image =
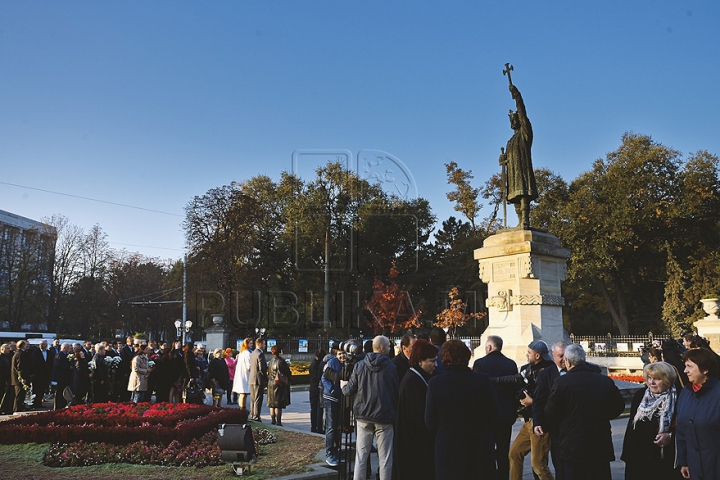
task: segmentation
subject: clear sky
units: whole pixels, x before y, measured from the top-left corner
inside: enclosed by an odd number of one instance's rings
[[[214,187],[264,174],[278,180],[283,169],[306,174],[338,152],[348,152],[353,167],[358,152],[376,148],[401,161],[414,179],[418,195],[428,199],[439,221],[457,214],[445,196],[448,188],[443,164],[453,160],[474,173],[477,187],[498,170],[497,156],[511,134],[506,112],[514,107],[502,69],[507,61],[514,65],[513,80],[523,94],[534,129],[534,166],[546,167],[570,180],[591,167],[592,161],[617,148],[625,131],[645,134],[686,154],[702,149],[719,154],[720,1],[578,1],[301,1],[20,1],[0,0],[0,208],[36,220],[59,212],[86,229],[97,223],[107,232],[112,246],[164,258],[178,258],[183,254],[182,210],[190,199]],[[40,191],[51,191],[153,210],[147,211]]]

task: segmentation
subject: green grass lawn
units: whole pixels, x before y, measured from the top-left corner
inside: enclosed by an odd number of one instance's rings
[[[207,480],[237,478],[232,471],[231,465],[224,465],[200,468],[190,467],[165,467],[152,465],[110,464],[82,467],[53,468],[44,466],[42,462],[45,451],[49,448],[49,444],[31,444],[0,445],[0,478],[19,479],[57,480],[85,478],[107,478],[172,480],[183,479]],[[258,463],[252,467],[252,475],[243,477],[257,480],[304,472],[309,470],[307,465],[318,462],[315,457],[324,445],[323,438],[277,429],[269,428],[276,435],[278,442],[274,444],[264,445]]]

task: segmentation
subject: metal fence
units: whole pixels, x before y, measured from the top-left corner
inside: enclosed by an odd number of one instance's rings
[[[588,357],[639,357],[641,354],[641,348],[651,343],[655,340],[662,341],[672,336],[668,335],[663,335],[655,336],[651,331],[646,335],[637,335],[615,336],[609,334],[605,336],[570,335],[572,343],[579,344],[583,347]]]
[[[280,345],[285,354],[309,353],[314,354],[319,348],[323,348],[325,351],[329,351],[329,346],[332,341],[336,341],[341,342],[350,339],[343,337],[337,338],[327,337],[309,337],[277,337],[279,338],[268,337],[268,344],[267,349],[269,349],[274,345]],[[456,339],[463,341],[472,351],[481,344],[481,337],[457,337]],[[399,345],[402,336],[388,336],[392,344]],[[368,340],[372,340],[373,337],[356,337],[354,338],[362,343]]]
[[[581,344],[589,357],[639,357],[641,353],[640,349],[656,340],[661,341],[672,337],[668,335],[655,335],[651,332],[645,335],[637,335],[615,336],[609,334],[605,336],[581,335],[570,334],[571,343]],[[276,344],[281,346],[285,354],[309,353],[314,354],[320,347],[328,352],[331,341],[345,341],[349,339],[344,337],[309,336],[307,337],[268,337],[268,349]],[[467,344],[472,351],[481,344],[481,338],[476,336],[456,337]],[[401,336],[387,336],[394,345],[399,345]],[[373,338],[371,337],[354,337],[362,343]]]

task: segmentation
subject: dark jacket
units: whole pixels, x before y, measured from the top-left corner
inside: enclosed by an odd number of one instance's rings
[[[268,376],[269,382],[268,387],[267,406],[270,408],[284,408],[291,403],[290,398],[291,386],[290,388],[292,374],[286,360],[279,356],[272,356],[268,364]],[[275,382],[275,378],[278,371],[282,372],[288,380],[288,384],[283,387]]]
[[[435,475],[437,480],[482,479],[497,479],[494,453],[494,442],[491,430],[499,412],[496,395],[489,378],[486,374],[473,372],[466,367],[446,367],[445,374],[430,378],[426,400],[425,423],[429,430],[435,433]]]
[[[353,411],[356,419],[388,424],[394,424],[396,420],[396,410],[399,391],[399,386],[397,370],[388,357],[380,353],[368,353],[364,360],[356,365],[347,384],[342,389],[342,393],[347,396],[355,395]]]
[[[309,367],[309,378],[310,384],[309,391],[311,397],[319,395],[319,387],[320,381],[322,374],[321,368],[322,360],[320,359],[314,358]]]
[[[100,381],[107,382],[109,374],[109,367],[105,361],[105,357],[97,352],[92,359],[95,364],[95,368],[93,371],[93,380],[97,385]]]
[[[409,363],[409,359],[405,356],[403,352],[401,352],[393,358],[392,362],[395,366],[397,370],[399,383],[401,382],[405,375],[408,371],[410,367]]]
[[[423,370],[410,370],[400,384],[397,420],[394,438],[395,468],[398,480],[434,480],[435,476],[434,463],[434,433],[427,428],[424,421],[427,391],[427,383],[430,378]]]
[[[691,480],[700,479],[707,480],[720,478],[720,388],[717,378],[710,377],[698,392],[693,392],[691,383],[685,387],[680,394],[678,402],[676,434],[677,448],[677,465],[689,467]]]
[[[127,345],[126,345],[121,348],[120,352],[120,356],[122,360],[118,366],[118,373],[129,376],[131,369],[131,364],[132,360],[135,355],[133,348]]]
[[[38,347],[30,349],[30,354],[31,362],[34,374],[37,378],[45,379],[49,379],[52,373],[55,357],[55,352],[51,349],[46,350],[46,355],[44,359],[42,349]]]
[[[520,368],[520,372],[514,375],[502,377],[494,377],[492,380],[494,386],[509,385],[513,385],[516,390],[518,398],[524,398],[524,390],[533,400],[535,396],[537,376],[544,369],[550,366],[556,366],[552,361],[542,359],[538,364],[525,364]],[[526,422],[532,418],[533,404],[523,407],[519,410]]]
[[[7,353],[5,354],[0,354],[0,387],[11,384],[10,380],[11,376],[12,354]]]
[[[547,423],[545,420],[545,408],[550,392],[555,381],[560,377],[560,373],[556,366],[552,366],[542,370],[538,375],[536,379],[536,384],[535,395],[533,399],[532,417],[533,421],[533,427],[543,427],[547,434]]]
[[[11,369],[11,384],[17,386],[23,385],[22,380],[25,380],[28,386],[31,382],[31,378],[32,372],[30,355],[29,351],[17,349],[12,358]]]
[[[340,389],[340,379],[343,366],[341,362],[334,356],[327,354],[324,360],[327,366],[322,375],[321,384],[323,388],[323,398],[330,401],[337,402],[339,401],[341,392]]]
[[[559,455],[563,460],[573,463],[609,462],[615,460],[612,440],[610,420],[618,417],[625,409],[625,402],[613,380],[597,372],[588,364],[579,364],[562,376],[555,380],[546,404],[545,413],[548,430],[557,433],[553,438],[559,442]]]
[[[487,374],[491,379],[504,376],[515,375],[518,373],[517,364],[512,360],[508,358],[499,351],[496,350],[475,361],[473,365],[473,371]],[[517,409],[519,404],[516,394],[517,389],[515,384],[505,384],[495,386],[500,412],[499,420],[502,424],[509,425],[514,424],[517,418]]]
[[[61,351],[56,357],[52,377],[53,381],[57,382],[58,386],[61,387],[69,386],[72,378],[72,366],[68,358],[68,353]],[[59,387],[58,391],[63,391]]]
[[[250,355],[250,369],[249,384],[252,385],[264,387],[268,385],[267,366],[266,358],[264,353],[260,348],[256,348]]]
[[[209,364],[208,370],[208,374],[210,381],[218,381],[220,388],[226,390],[230,388],[229,381],[229,373],[227,365],[223,358],[212,358]]]
[[[655,480],[678,480],[682,478],[678,469],[674,469],[675,453],[675,444],[674,440],[662,449],[657,446],[654,442],[659,430],[659,420],[657,416],[649,420],[642,420],[633,425],[633,421],[647,388],[637,391],[632,400],[630,413],[623,442],[623,449],[621,459],[626,463],[625,472],[625,480],[632,480],[644,478]]]

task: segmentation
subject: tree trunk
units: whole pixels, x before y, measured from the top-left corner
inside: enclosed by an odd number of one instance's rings
[[[599,287],[609,311],[615,323],[618,327],[620,335],[629,335],[629,323],[627,317],[624,297],[618,288],[616,298],[619,307],[616,309],[611,295],[604,280],[599,280]]]

